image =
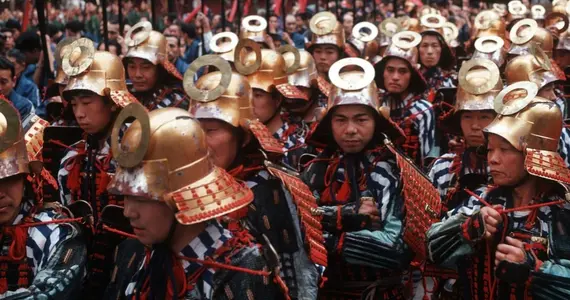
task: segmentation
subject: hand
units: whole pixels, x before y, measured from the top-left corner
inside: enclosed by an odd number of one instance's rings
[[[379,212],[375,202],[372,200],[366,200],[362,201],[358,210],[358,214],[360,214],[372,216],[379,216]]]
[[[288,44],[293,45],[293,42],[290,36],[287,32],[283,32],[283,40],[287,42]]]
[[[498,245],[495,255],[495,266],[497,266],[500,262],[504,260],[515,263],[521,263],[525,262],[526,258],[526,254],[524,250],[524,243],[521,241],[510,237],[506,237],[506,244],[504,243]]]
[[[489,206],[483,207],[480,211],[482,216],[485,223],[485,238],[489,239],[493,237],[497,230],[498,225],[502,222],[502,218],[500,213],[496,210],[503,207],[499,205],[495,205],[492,207],[487,207]]]

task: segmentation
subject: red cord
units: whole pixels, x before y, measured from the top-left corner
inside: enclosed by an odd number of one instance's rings
[[[103,229],[107,231],[121,235],[126,237],[131,238],[137,239],[137,236],[133,234],[128,233],[123,231],[112,228],[106,225],[103,225]]]
[[[194,258],[191,258],[183,256],[177,256],[178,258],[186,260],[192,262],[201,264],[210,268],[219,269],[223,269],[245,273],[253,275],[263,276],[267,277],[271,275],[271,272],[265,271],[254,270],[238,267],[230,265],[224,264],[209,260],[202,260]]]

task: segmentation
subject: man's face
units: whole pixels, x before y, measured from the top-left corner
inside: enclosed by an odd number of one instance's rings
[[[180,50],[178,42],[178,38],[174,37],[166,37],[168,49],[168,58],[170,62],[175,62],[176,60],[180,55]]]
[[[278,20],[276,16],[271,16],[269,19],[269,28],[273,30],[276,30],[278,27]]]
[[[334,46],[330,45],[318,45],[314,47],[313,56],[315,61],[317,69],[319,73],[323,74],[327,74],[331,65],[339,59],[339,53],[338,49]]]
[[[8,225],[12,223],[18,214],[20,209],[20,205],[22,200],[24,187],[24,175],[16,175],[1,179],[0,180],[0,226]]]
[[[25,68],[25,64],[21,63],[18,63],[16,59],[12,57],[8,56],[7,55],[7,59],[12,62],[15,68],[15,72],[16,78],[18,78],[22,72],[23,72]]]
[[[14,36],[12,32],[7,31],[3,33],[3,34],[5,38],[5,42],[4,46],[5,52],[14,48],[15,44]]]
[[[101,132],[108,126],[111,121],[112,115],[113,105],[105,103],[104,99],[100,96],[95,94],[89,95],[74,96],[70,102],[76,120],[81,128],[88,134],[95,134]]]
[[[487,148],[487,158],[492,178],[495,185],[502,186],[514,186],[520,183],[528,173],[526,171],[524,167],[524,162],[525,156],[522,152],[515,148],[505,139],[495,134],[489,134],[489,138]]]
[[[302,29],[304,27],[304,23],[303,19],[299,16],[296,17],[297,29]]]
[[[116,24],[108,23],[108,32],[109,40],[116,40],[119,36],[119,31],[120,29],[119,24]]]
[[[206,135],[206,140],[209,150],[209,154],[215,165],[226,170],[228,170],[236,158],[239,150],[238,138],[236,136],[230,124],[214,119],[200,119],[201,126]]]
[[[293,16],[290,15],[286,17],[286,29],[289,34],[291,34],[297,31],[297,25],[296,20],[294,16]]]
[[[492,122],[495,116],[494,111],[490,110],[484,110],[482,111],[464,111],[460,113],[460,124],[463,135],[466,143],[468,147],[475,147],[479,146],[484,145],[485,141],[483,130],[486,127]]]
[[[345,32],[346,36],[351,36],[352,32],[353,26],[354,21],[352,16],[350,15],[345,15],[343,19],[343,25]]]
[[[540,97],[554,101],[556,100],[556,95],[554,91],[555,85],[554,83],[550,83],[539,89],[538,96]]]
[[[439,40],[435,36],[431,35],[425,35],[422,39],[419,49],[420,59],[422,65],[428,68],[436,66],[439,62],[441,55],[442,49]]]
[[[280,107],[281,101],[280,99],[273,99],[272,94],[259,89],[253,89],[253,105],[254,115],[258,118],[260,122],[265,123],[271,120],[271,118],[275,116],[277,111]]]
[[[173,35],[179,38],[181,37],[181,31],[180,26],[176,25],[177,24],[173,24],[169,26],[170,34],[171,35]]]
[[[383,74],[384,76],[384,85],[385,89],[390,93],[398,94],[402,93],[408,89],[411,77],[411,71],[409,66],[407,62],[402,59],[396,58],[390,58],[386,64]]]
[[[12,75],[10,70],[0,69],[0,92],[7,98],[8,98],[12,91],[15,85],[15,79]]]
[[[375,126],[375,120],[370,109],[363,105],[343,105],[334,109],[331,120],[332,133],[335,141],[345,153],[359,153],[367,146],[374,136]]]
[[[155,85],[157,81],[158,67],[147,60],[139,58],[129,58],[127,65],[127,73],[133,84],[133,87],[136,92],[143,92],[151,90]]]
[[[140,242],[146,245],[151,245],[163,242],[167,239],[171,227],[175,221],[173,211],[163,202],[149,199],[144,197],[126,196],[124,202],[124,209],[123,213],[126,218],[128,218],[135,234]]]

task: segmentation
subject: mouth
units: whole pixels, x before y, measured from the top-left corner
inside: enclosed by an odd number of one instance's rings
[[[7,211],[9,207],[9,205],[0,205],[0,213],[3,213]]]

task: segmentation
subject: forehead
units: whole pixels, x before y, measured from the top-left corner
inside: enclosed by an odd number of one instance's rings
[[[422,37],[422,42],[427,43],[435,43],[435,42],[439,43],[439,41],[436,36],[428,34],[427,34]]]
[[[386,68],[390,67],[393,68],[408,68],[408,63],[402,59],[398,58],[390,58],[386,63]]]
[[[286,22],[295,22],[296,20],[294,16],[287,16],[286,18]]]
[[[179,40],[175,37],[166,37],[167,42],[170,43],[176,44],[178,41]]]
[[[0,69],[0,78],[3,79],[11,79],[11,71],[7,69]]]
[[[330,45],[316,45],[315,48],[315,50],[336,50],[338,49],[334,46]]]
[[[333,116],[337,116],[348,117],[348,118],[356,116],[365,115],[372,116],[372,114],[371,110],[368,106],[356,104],[357,105],[342,105],[335,108],[333,112]]]
[[[139,58],[129,58],[127,62],[128,62],[129,65],[143,65],[152,64],[151,62],[145,59]]]

